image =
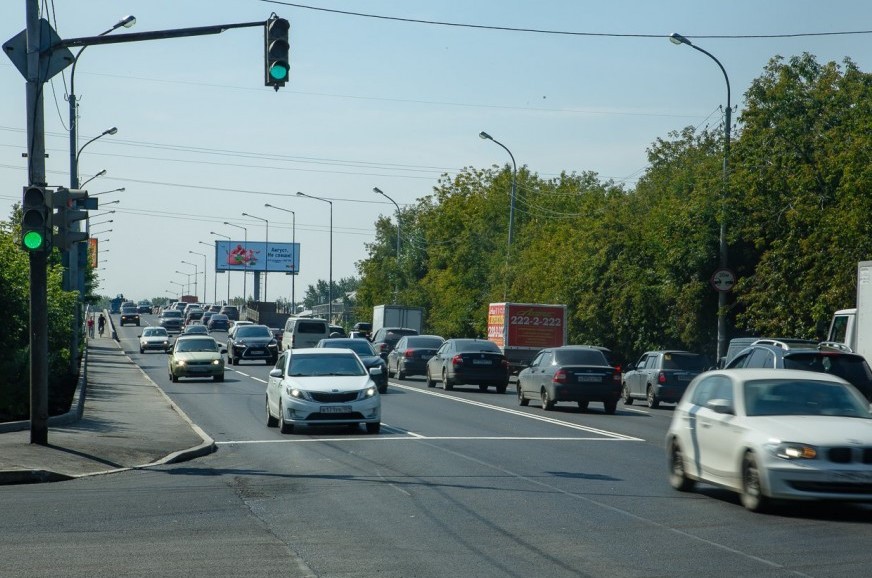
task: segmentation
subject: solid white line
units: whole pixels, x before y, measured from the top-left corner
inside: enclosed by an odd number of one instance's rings
[[[613,438],[632,441],[646,441],[636,437],[564,421],[549,417],[532,414],[517,410],[502,407],[457,397],[434,391],[426,390],[408,386],[394,382],[390,382],[392,386],[402,389],[421,394],[429,395],[488,409],[556,425],[602,435]]]
[[[371,436],[360,436],[336,438],[312,438],[290,439],[215,441],[216,445],[248,445],[282,443],[355,442],[382,441],[486,441],[581,441],[599,441],[603,442],[634,441],[629,439],[594,437],[528,437],[508,436],[504,437],[492,436],[430,436],[412,435],[390,436],[373,435]]]

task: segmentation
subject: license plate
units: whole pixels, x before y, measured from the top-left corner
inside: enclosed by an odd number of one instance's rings
[[[578,375],[578,381],[581,382],[598,382],[602,381],[601,377],[600,376],[592,375]]]
[[[872,471],[851,471],[836,471],[831,474],[834,481],[850,483],[853,482],[864,483],[868,483],[872,482]]]
[[[321,406],[320,411],[322,413],[328,414],[351,413],[351,406]]]
[[[250,349],[248,353],[251,355],[264,355],[267,353],[263,350],[257,349]]]
[[[474,365],[491,365],[491,361],[486,359],[474,359],[473,362]]]

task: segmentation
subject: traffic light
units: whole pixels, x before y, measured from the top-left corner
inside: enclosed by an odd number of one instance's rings
[[[264,30],[265,66],[265,86],[272,86],[276,91],[286,83],[289,75],[289,33],[290,25],[288,20],[274,16],[266,21]]]
[[[21,232],[21,238],[24,249],[30,252],[49,251],[51,246],[52,220],[52,193],[44,188],[36,186],[24,187],[23,198]]]
[[[88,215],[88,211],[76,209],[83,200],[88,198],[87,191],[76,189],[69,189],[61,187],[53,194],[53,206],[59,210],[54,216],[53,223],[57,228],[57,232],[53,236],[53,245],[64,251],[69,251],[75,243],[86,240],[89,236],[86,232],[75,230],[74,223],[86,219]]]

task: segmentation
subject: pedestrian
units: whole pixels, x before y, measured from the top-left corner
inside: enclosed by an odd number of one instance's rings
[[[88,318],[87,322],[88,332],[89,337],[93,338],[94,336],[94,318],[92,313]]]
[[[105,326],[106,321],[104,316],[102,313],[99,315],[98,322],[98,327],[99,337],[103,337]]]

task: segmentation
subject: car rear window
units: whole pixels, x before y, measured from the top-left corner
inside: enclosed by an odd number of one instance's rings
[[[166,317],[164,318],[172,317],[176,317],[180,318],[182,316],[182,312],[177,310],[165,310],[161,315],[161,317]]]
[[[327,328],[326,324],[322,322],[306,321],[297,322],[295,331],[298,333],[319,334],[323,334],[327,333]]]
[[[413,348],[428,348],[437,349],[443,344],[443,340],[433,337],[410,337],[407,341],[408,347]]]
[[[323,348],[344,348],[349,349],[362,356],[372,356],[376,355],[368,341],[357,339],[349,339],[335,340],[329,339],[323,341]]]
[[[701,372],[705,370],[706,366],[706,362],[705,357],[697,354],[685,353],[663,353],[662,369],[673,369],[689,371],[697,371]]]
[[[558,365],[595,365],[599,366],[610,365],[601,351],[595,350],[585,350],[559,350],[555,351],[555,360]]]
[[[865,393],[872,381],[872,371],[863,357],[852,355],[838,355],[813,352],[784,355],[784,368],[813,371],[828,373],[838,376],[861,389]]]
[[[459,352],[490,352],[501,353],[500,349],[493,342],[481,340],[482,341],[475,341],[472,340],[468,341],[460,341],[456,342],[456,350]]]

